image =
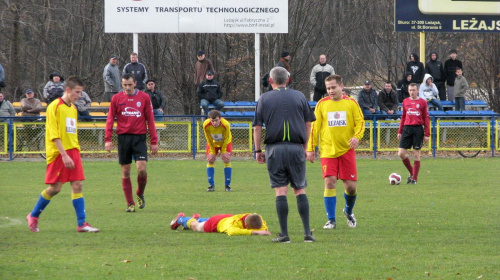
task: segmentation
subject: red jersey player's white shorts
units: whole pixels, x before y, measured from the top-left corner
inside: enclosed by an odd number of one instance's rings
[[[323,174],[323,178],[330,176],[334,176],[342,180],[346,180],[357,181],[357,174],[356,161],[354,149],[350,149],[350,150],[341,156],[336,158],[321,158],[321,162]]]
[[[77,149],[71,149],[66,151],[69,157],[73,160],[74,164],[74,169],[70,169],[66,168],[62,160],[62,156],[59,154],[54,161],[47,165],[45,181],[45,184],[53,184],[59,182],[65,183],[68,182],[81,181],[85,180],[81,159],[80,155],[80,151]]]

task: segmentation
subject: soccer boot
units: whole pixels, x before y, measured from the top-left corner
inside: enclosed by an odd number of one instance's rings
[[[230,192],[232,191],[231,187],[228,185],[225,186],[225,191]]]
[[[290,239],[288,235],[284,236],[283,236],[280,234],[278,234],[276,238],[272,239],[271,242],[278,243],[290,243]]]
[[[358,225],[357,224],[354,214],[348,215],[345,210],[345,207],[343,210],[344,215],[345,214],[347,221],[348,226],[352,228],[354,228]]]
[[[316,238],[312,235],[312,231],[311,234],[307,235],[307,233],[304,237],[304,242],[315,242],[316,240]]]
[[[135,212],[135,205],[133,204],[129,204],[126,210],[126,212]]]
[[[411,184],[416,185],[417,183],[417,181],[412,179],[410,183]]]
[[[407,179],[407,184],[410,184],[413,179],[411,174],[410,173]]]
[[[200,214],[196,213],[192,215],[192,218],[198,220],[200,218]]]
[[[170,226],[170,228],[173,230],[175,230],[180,226],[182,225],[178,223],[178,218],[183,217],[185,217],[185,214],[183,212],[179,212],[181,213],[178,213],[176,217],[171,221]]]
[[[29,228],[32,232],[39,232],[39,230],[37,226],[39,217],[33,217],[32,218],[31,213],[29,213],[26,218],[28,222]]]
[[[324,226],[323,229],[336,229],[336,222],[334,221],[329,220]]]
[[[207,192],[213,192],[215,190],[215,186],[211,185],[213,186],[209,186],[207,189]]]
[[[146,203],[144,197],[144,195],[137,195],[137,202],[139,206],[140,209],[143,209],[145,207]]]
[[[85,222],[82,226],[78,226],[77,228],[77,232],[88,232],[95,233],[99,232],[99,229],[96,228],[91,226],[89,223]]]

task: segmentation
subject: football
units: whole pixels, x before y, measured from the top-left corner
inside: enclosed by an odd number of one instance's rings
[[[399,185],[401,183],[401,179],[402,179],[401,175],[400,175],[396,173],[391,173],[389,177],[389,181],[391,185]]]

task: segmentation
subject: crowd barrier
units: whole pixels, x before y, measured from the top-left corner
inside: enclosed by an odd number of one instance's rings
[[[434,158],[439,151],[459,151],[463,150],[480,151],[491,151],[492,157],[499,148],[499,115],[493,112],[474,113],[469,114],[453,111],[430,113],[431,138],[422,150],[431,151]],[[159,139],[159,156],[190,156],[194,157],[205,153],[206,143],[202,126],[205,116],[194,115],[190,116],[164,116],[163,120],[155,123]],[[17,156],[26,156],[32,154],[43,154],[45,150],[45,116],[35,120],[22,117],[0,117],[0,157],[7,158],[11,160]],[[372,152],[375,159],[378,152],[397,151],[399,143],[397,135],[400,120],[394,119],[382,119],[388,116],[372,115],[367,115],[365,123],[365,133],[359,144],[358,151]],[[222,114],[231,124],[233,140],[233,154],[244,153],[251,155],[253,151],[253,142],[252,123],[254,112],[237,112],[227,111]],[[82,154],[100,155],[106,152],[104,148],[105,121],[107,117],[94,117],[88,121],[78,121],[78,131]],[[117,137],[115,132],[112,138],[116,154]],[[394,118],[400,117],[396,114]],[[265,126],[263,132],[265,136]]]

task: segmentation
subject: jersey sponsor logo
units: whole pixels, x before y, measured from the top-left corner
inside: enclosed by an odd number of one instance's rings
[[[136,104],[136,106],[140,108],[142,104],[139,100]]]
[[[407,113],[409,115],[420,116],[420,111],[416,109],[412,108],[408,108]]]
[[[136,117],[138,118],[142,116],[142,113],[138,110],[135,108],[130,107],[126,107],[121,113],[123,116],[127,116]]]
[[[343,127],[347,126],[347,121],[346,112],[344,111],[336,111],[332,112],[328,112],[327,114],[328,124],[329,127]]]
[[[73,118],[66,117],[66,133],[76,134],[76,120]]]
[[[416,104],[416,107],[417,109],[420,108],[420,104]]]
[[[211,134],[211,135],[215,142],[219,142],[223,141],[223,137],[222,134]]]

